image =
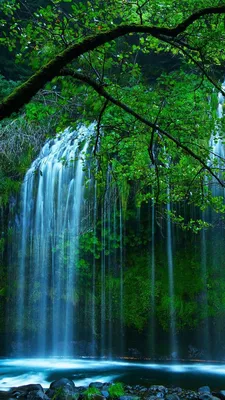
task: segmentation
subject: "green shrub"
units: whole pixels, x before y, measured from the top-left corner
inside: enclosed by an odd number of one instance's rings
[[[93,395],[99,395],[101,394],[100,390],[94,387],[91,387],[87,389],[83,392],[84,397],[86,400],[90,400],[91,399]]]
[[[116,398],[124,395],[125,394],[124,389],[124,387],[122,383],[118,382],[119,383],[115,383],[110,386],[108,390],[109,394],[111,398]]]
[[[56,389],[53,398],[52,396],[52,400],[58,400],[64,396],[64,391],[62,387],[60,387]]]

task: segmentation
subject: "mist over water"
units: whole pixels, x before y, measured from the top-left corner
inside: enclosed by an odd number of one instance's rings
[[[6,359],[0,361],[1,374],[0,377],[0,390],[8,390],[8,388],[31,383],[39,383],[45,388],[49,387],[50,382],[63,376],[73,380],[76,386],[87,386],[92,382],[119,382],[123,381],[126,384],[151,386],[153,384],[159,384],[181,386],[188,389],[196,389],[207,382],[213,390],[223,385],[225,374],[225,365],[199,364],[173,364],[165,363],[161,364],[151,363],[136,363],[112,361],[102,361],[96,360],[94,361],[53,358],[47,359],[18,359],[14,360]]]

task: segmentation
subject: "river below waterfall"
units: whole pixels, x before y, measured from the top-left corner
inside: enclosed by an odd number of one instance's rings
[[[70,359],[50,358],[48,359],[4,359],[0,360],[0,390],[7,390],[11,387],[33,383],[38,383],[47,388],[51,382],[62,377],[65,377],[73,380],[76,386],[87,386],[92,382],[96,381],[107,382],[123,382],[126,384],[140,384],[147,387],[154,384],[161,384],[168,387],[177,386],[188,389],[196,389],[203,385],[209,385],[212,390],[225,389],[225,364],[189,363],[161,363],[139,362],[129,362],[109,361]]]

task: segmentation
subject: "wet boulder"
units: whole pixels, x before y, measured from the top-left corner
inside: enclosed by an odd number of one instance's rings
[[[16,398],[20,398],[27,397],[28,393],[33,392],[37,392],[39,391],[43,393],[44,395],[44,391],[41,385],[37,384],[27,384],[29,385],[25,385],[17,387],[13,387],[9,392],[10,396]]]
[[[197,400],[198,398],[198,396],[196,392],[189,390],[184,390],[184,392],[183,390],[181,394],[180,392],[180,397],[181,397],[186,400]]]
[[[75,391],[76,389],[76,393],[83,393],[87,388],[83,386],[79,386],[77,387],[76,385]]]
[[[218,400],[218,397],[216,397],[212,395],[209,393],[203,393],[199,395],[198,398],[200,400]]]
[[[149,390],[152,392],[157,393],[157,392],[166,393],[168,392],[168,389],[162,385],[152,385]]]
[[[106,400],[106,399],[103,395],[99,394],[93,394],[91,397],[92,400]]]
[[[75,385],[73,381],[66,378],[61,378],[61,379],[54,381],[51,383],[50,388],[52,390],[62,389],[67,392],[71,392],[74,393],[75,391]]]
[[[198,393],[211,393],[211,391],[209,387],[210,386],[203,386],[198,389]]]
[[[225,390],[220,390],[219,392],[215,392],[211,393],[214,394],[212,395],[222,400],[225,400]]]
[[[55,391],[51,389],[48,389],[46,392],[46,394],[50,399],[54,397],[55,393]]]
[[[49,397],[41,390],[37,391],[33,391],[29,392],[27,396],[27,400],[49,400]]]
[[[146,400],[158,400],[158,397],[156,395],[153,395],[146,397]]]
[[[106,390],[102,390],[101,393],[102,396],[107,399],[109,396],[109,392]]]
[[[139,396],[127,395],[123,395],[125,396],[121,396],[120,395],[119,400],[140,400],[140,397]]]
[[[50,398],[50,390],[54,392],[53,397],[51,394],[51,398],[53,398],[56,400],[68,400],[73,399],[78,400],[79,396],[79,395],[76,391],[75,385],[73,381],[66,378],[62,378],[60,379],[55,381],[51,383],[50,388],[46,393]]]
[[[168,400],[180,400],[180,398],[177,394],[173,393],[174,394],[170,394],[166,395],[165,399]]]
[[[102,389],[104,384],[101,382],[95,381],[97,382],[91,382],[89,385],[90,388]]]
[[[183,392],[182,388],[178,387],[174,387],[173,389],[172,387],[172,393],[175,393],[179,395],[179,394],[183,393]]]

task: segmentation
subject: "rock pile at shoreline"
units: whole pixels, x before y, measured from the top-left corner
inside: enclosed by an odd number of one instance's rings
[[[66,378],[62,378],[51,383],[49,389],[44,389],[40,384],[31,384],[13,388],[7,392],[0,392],[0,399],[15,400],[15,399],[26,400],[108,400],[186,400],[225,400],[225,389],[218,392],[212,392],[208,386],[203,386],[196,391],[183,389],[179,387],[174,387],[168,388],[161,385],[153,385],[148,388],[140,385],[131,386],[111,383],[93,382],[88,387],[76,387],[73,381]],[[120,390],[118,390],[116,385],[120,385]],[[123,394],[121,391],[121,387],[123,387]]]

